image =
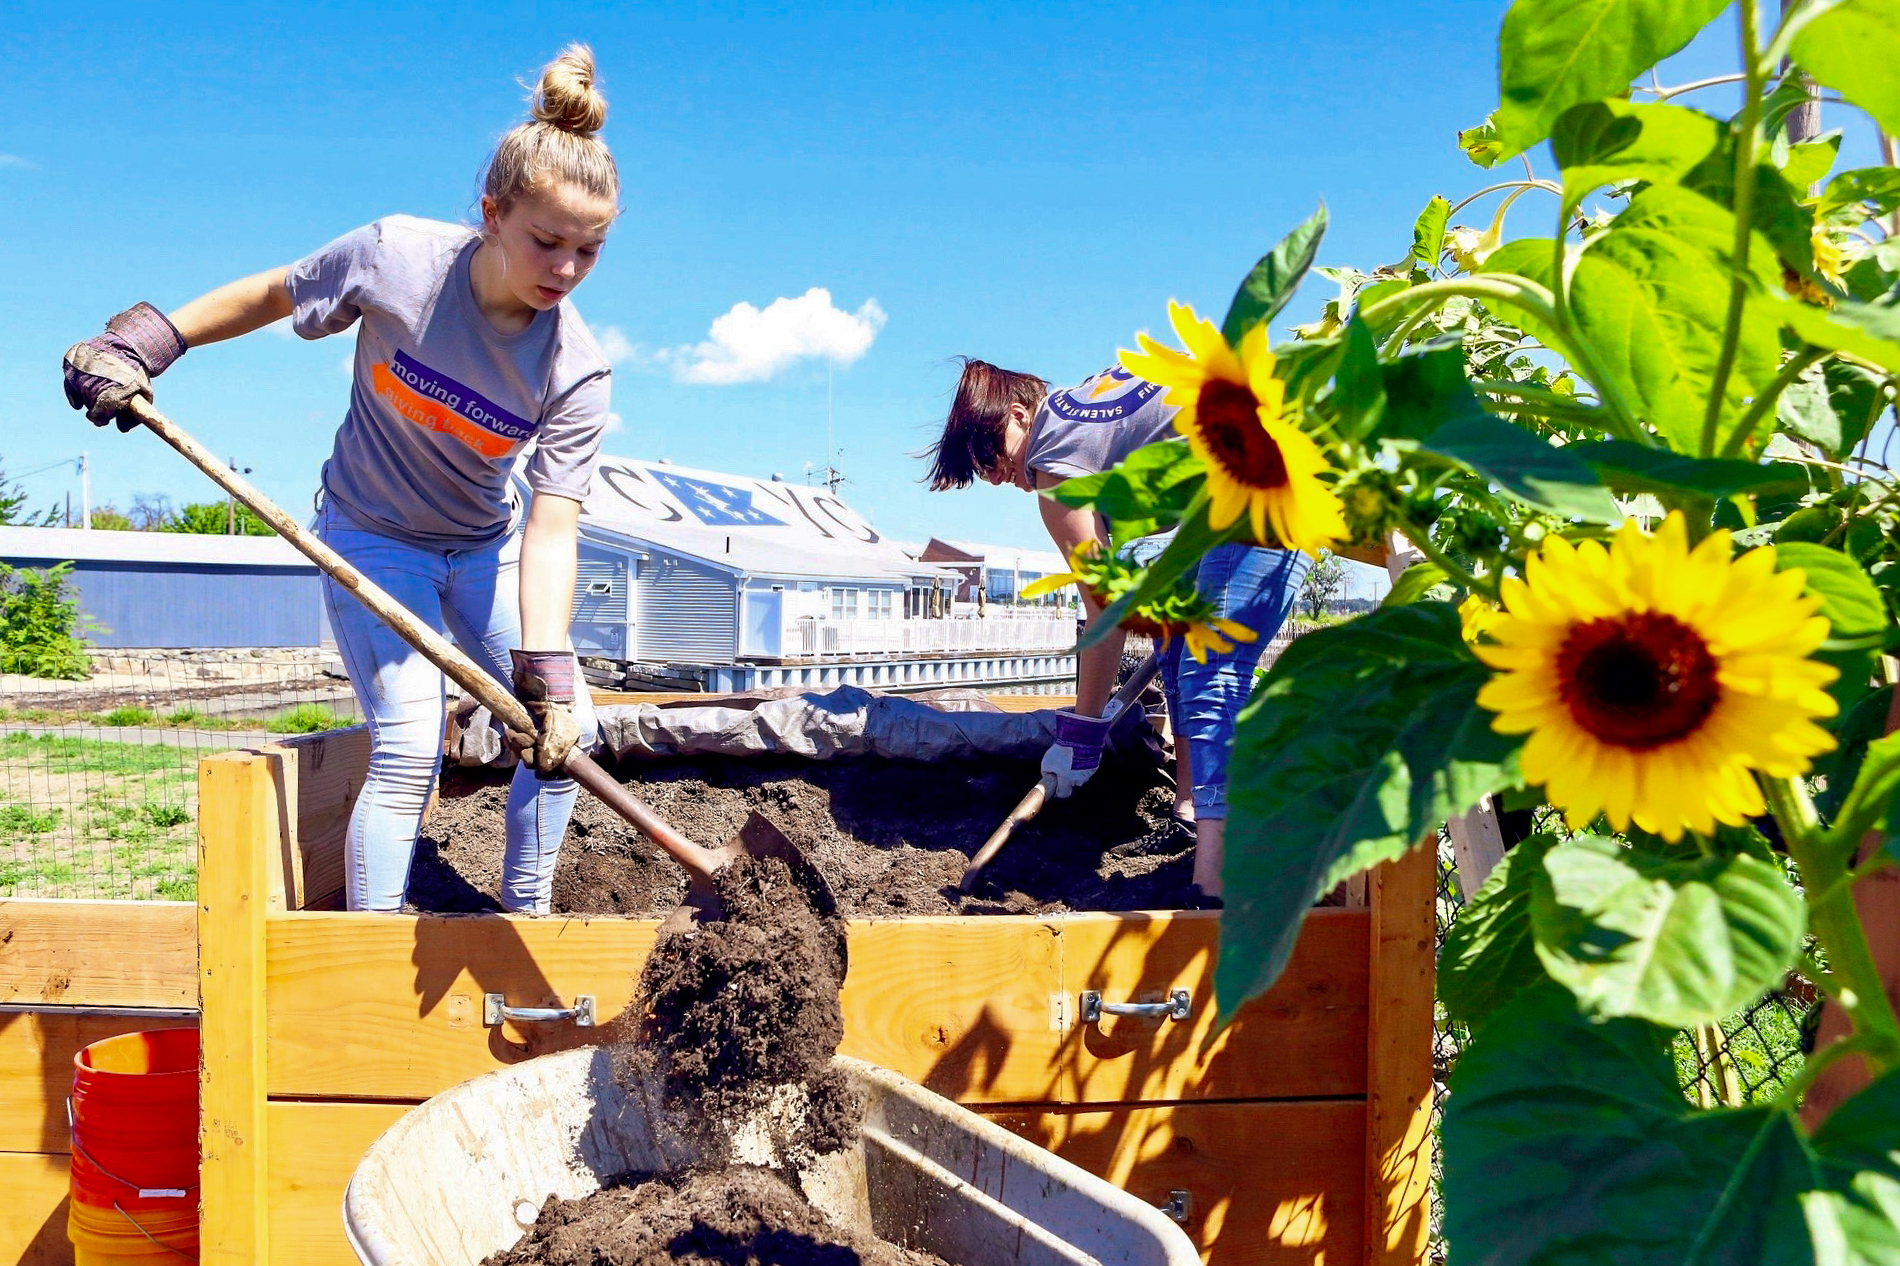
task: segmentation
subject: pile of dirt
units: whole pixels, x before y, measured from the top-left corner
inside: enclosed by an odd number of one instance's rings
[[[942,1266],[941,1260],[836,1226],[811,1206],[785,1178],[769,1170],[739,1167],[717,1173],[695,1172],[673,1177],[646,1177],[576,1202],[548,1198],[532,1231],[512,1249],[488,1259],[489,1266],[889,1266]]]
[[[846,1262],[894,1266],[943,1266],[936,1258],[902,1249],[835,1223],[807,1202],[796,1174],[819,1157],[855,1143],[864,1108],[831,1060],[844,1032],[838,997],[847,964],[844,922],[798,882],[782,859],[743,859],[718,870],[713,879],[722,914],[662,935],[644,964],[637,991],[642,1040],[620,1052],[622,1075],[663,1089],[653,1120],[656,1128],[695,1147],[701,1159],[696,1168],[671,1175],[637,1175],[578,1201],[546,1200],[532,1230],[512,1248],[489,1259],[490,1266],[654,1266],[670,1263],[842,1266]],[[770,1141],[774,1169],[733,1164],[737,1136],[758,1130]]]
[[[1171,791],[1149,758],[1111,755],[1101,771],[1071,799],[1050,802],[1037,819],[1019,828],[969,897],[956,890],[966,862],[1039,776],[1035,763],[994,759],[924,763],[870,759],[816,762],[793,758],[681,758],[622,765],[616,772],[626,784],[689,837],[714,846],[733,836],[752,811],[762,812],[798,844],[829,882],[846,918],[1180,908],[1191,878],[1192,833],[1170,819]],[[467,912],[497,909],[506,773],[455,768],[444,772],[439,800],[424,826],[409,884],[409,900],[417,910]],[[685,891],[684,873],[649,840],[583,793],[561,852],[554,887],[554,909],[562,913],[655,916],[671,911]]]

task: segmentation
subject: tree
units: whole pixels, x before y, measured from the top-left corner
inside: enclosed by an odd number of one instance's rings
[[[133,528],[140,531],[163,531],[175,516],[168,496],[156,493],[141,493],[135,497],[129,515]]]
[[[91,527],[96,530],[117,531],[129,531],[136,530],[133,520],[110,504],[94,509],[91,514]]]
[[[89,675],[89,661],[81,634],[83,618],[71,589],[72,562],[61,562],[43,571],[0,565],[0,671],[44,678],[79,680]]]
[[[1321,556],[1308,572],[1300,594],[1299,601],[1309,619],[1317,620],[1327,613],[1334,601],[1343,593],[1347,578],[1345,561],[1335,555],[1328,553]]]
[[[54,526],[59,520],[58,510],[51,508],[37,514],[27,509],[28,495],[18,484],[9,484],[4,468],[0,466],[0,525],[39,526]]]
[[[159,526],[158,530],[172,532],[227,535],[231,520],[231,507],[227,502],[220,501],[207,503],[192,503],[184,506],[171,518]],[[237,535],[274,536],[276,532],[244,505],[238,504],[235,508]]]

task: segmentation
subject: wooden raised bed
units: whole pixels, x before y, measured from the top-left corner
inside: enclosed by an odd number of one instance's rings
[[[189,904],[0,901],[0,1006],[0,1113],[0,1263],[71,1261],[64,1237],[65,1098],[74,1049],[113,1032],[185,1022],[201,1001],[203,1042],[203,1261],[247,1266],[351,1263],[339,1216],[342,1187],[364,1147],[410,1106],[467,1077],[553,1049],[614,1036],[656,924],[621,918],[366,915],[337,911],[344,825],[367,763],[367,734],[357,728],[200,763],[200,864],[194,963]],[[938,917],[853,923],[844,1051],[911,1076],[1159,1205],[1186,1192],[1186,1227],[1214,1266],[1288,1262],[1419,1263],[1426,1241],[1431,1055],[1432,871],[1425,849],[1374,874],[1367,907],[1313,911],[1285,979],[1208,1046],[1219,917],[1209,912]],[[601,1028],[483,1026],[482,999],[501,992],[511,1005],[555,1005],[594,995]],[[1190,1019],[1081,1021],[1078,995],[1150,1002],[1189,989]]]

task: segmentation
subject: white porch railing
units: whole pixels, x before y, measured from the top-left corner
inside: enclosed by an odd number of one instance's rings
[[[877,653],[961,653],[999,651],[1067,651],[1075,645],[1076,622],[1071,616],[1029,618],[1013,614],[1008,618],[894,619],[800,619],[787,629],[786,655],[843,655]]]

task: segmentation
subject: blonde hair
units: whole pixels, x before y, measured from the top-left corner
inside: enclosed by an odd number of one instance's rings
[[[517,197],[559,182],[618,204],[620,185],[615,160],[598,134],[606,119],[607,103],[595,85],[595,62],[590,47],[572,43],[544,68],[529,100],[529,119],[515,126],[501,139],[488,163],[482,184],[484,193],[504,212]]]

